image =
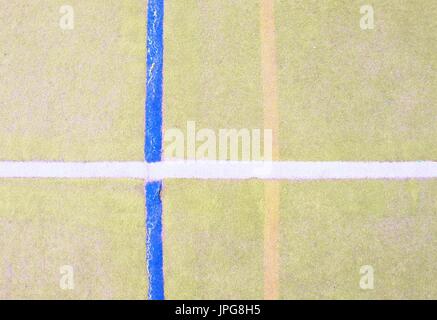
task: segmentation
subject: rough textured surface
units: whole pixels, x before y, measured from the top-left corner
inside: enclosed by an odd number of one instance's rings
[[[172,299],[262,299],[263,295],[263,194],[262,183],[253,181],[200,181],[188,180],[183,182],[165,181],[163,194],[164,208],[163,226],[164,230],[164,256],[166,297]]]
[[[259,7],[257,1],[203,1],[189,0],[187,1],[170,1],[166,3],[165,13],[164,94],[164,128],[177,128],[186,133],[187,121],[195,121],[197,130],[208,127],[217,133],[219,129],[262,128],[263,111],[262,107],[259,29]]]
[[[89,1],[75,0],[67,2],[74,8],[75,20],[74,30],[62,30],[58,24],[62,15],[59,11],[66,2],[57,0],[41,1],[1,0],[0,8],[0,160],[56,160],[60,161],[143,160],[144,129],[145,45],[145,2],[141,0],[120,1],[104,0]],[[92,181],[6,180],[2,179],[0,185],[0,298],[126,298],[145,299],[147,290],[145,260],[145,228],[143,183],[139,181]],[[60,268],[63,264],[74,267],[75,290],[60,290]]]
[[[266,210],[279,204],[279,298],[436,298],[437,181],[348,181],[280,182],[268,198],[263,181],[164,181],[163,209],[165,293],[167,298],[263,298]],[[276,49],[278,78],[279,154],[281,160],[437,160],[436,58],[436,0],[380,0],[374,3],[375,29],[364,31],[359,27],[361,0],[275,0]],[[0,160],[66,160],[70,161],[143,160],[144,116],[146,0],[73,0],[68,3],[75,8],[75,30],[63,31],[59,26],[61,0],[0,0]],[[144,190],[142,181],[100,181],[2,180],[0,189],[0,298],[145,298],[148,285],[145,264]],[[266,116],[263,112],[260,0],[176,0],[165,2],[164,103],[164,128],[186,129],[187,121],[195,121],[198,129],[263,129]],[[59,267],[71,264],[75,269],[75,291],[61,291]],[[359,287],[361,265],[373,265],[375,272],[375,289],[366,291]]]
[[[377,1],[373,4],[375,19],[374,30],[361,30],[359,23],[361,18],[360,7],[365,2],[348,0],[336,1],[302,1],[276,1],[277,42],[279,67],[280,123],[280,151],[282,159],[293,160],[435,160],[437,156],[436,124],[437,116],[437,79],[436,75],[437,59],[436,23],[437,3],[432,0],[406,1],[392,0]]]
[[[276,40],[279,95],[279,152],[281,160],[433,160],[437,158],[436,125],[437,116],[436,93],[436,3],[431,0],[409,1],[387,0],[374,2],[375,29],[360,30],[360,1],[279,1],[275,3]],[[435,279],[436,188],[434,181],[375,181],[281,183],[279,232],[280,262],[280,298],[436,298]],[[263,128],[263,112],[261,88],[259,1],[173,1],[166,6],[165,29],[165,128],[179,128],[185,131],[187,121],[196,121],[196,127],[217,130],[221,128]],[[164,229],[166,293],[171,298],[262,297],[262,241],[248,251],[232,245],[250,237],[263,237],[264,214],[263,183],[227,181],[195,182],[165,182],[164,189]],[[375,289],[366,291],[360,288],[360,267],[367,264],[375,268]]]
[[[143,186],[140,181],[59,181],[1,180],[0,185],[0,239],[0,299],[145,299],[147,291],[145,257],[145,232]],[[62,275],[59,268],[66,265],[73,267],[74,290],[62,290],[60,284]]]
[[[144,139],[145,35],[145,4],[143,0],[125,1],[106,0],[88,1],[75,0],[68,3],[74,8],[75,20],[74,30],[62,30],[58,24],[62,15],[59,11],[64,2],[59,0],[41,1],[29,1],[14,0],[0,2],[0,80],[0,160],[69,160],[73,161],[110,160],[142,160]]]
[[[280,250],[280,299],[430,299],[436,296],[436,271],[434,266],[437,262],[437,225],[435,217],[437,210],[437,186],[435,181],[358,181],[326,182],[315,181],[311,182],[282,182],[281,187],[280,228],[279,232]],[[177,299],[192,298],[197,299],[262,298],[263,248],[262,244],[265,203],[263,199],[263,183],[254,181],[239,182],[235,181],[188,181],[181,182],[166,182],[164,186],[164,254],[166,293],[168,298]],[[370,264],[374,269],[374,290],[362,290],[360,286],[360,267]]]
[[[437,229],[436,210],[437,181],[407,181],[403,182],[385,181],[352,181],[334,182],[323,182],[283,183],[281,195],[281,229],[280,233],[281,275],[281,298],[294,299],[432,299],[436,297]],[[374,270],[374,290],[362,290],[359,284],[361,279],[360,268],[365,265],[371,265]]]

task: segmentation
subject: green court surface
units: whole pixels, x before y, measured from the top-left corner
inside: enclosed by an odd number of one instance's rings
[[[281,182],[280,230],[280,299],[403,299],[434,298],[437,293],[435,288],[436,240],[437,225],[435,220],[437,187],[435,181],[425,182],[363,181],[317,182]],[[262,182],[252,181],[237,182],[201,181],[188,180],[183,182],[166,182],[164,196],[164,257],[166,281],[166,296],[171,299],[262,299],[264,205]],[[374,290],[362,290],[360,286],[360,267],[370,264],[374,269]]]
[[[437,185],[435,181],[407,181],[403,182],[385,181],[352,181],[330,182],[283,183],[281,195],[280,268],[281,297],[289,299],[428,299],[435,298],[437,294],[435,282],[437,253],[436,241],[437,223],[435,217],[437,209]],[[360,268],[367,265],[372,266],[374,271],[374,290],[362,290],[359,284],[361,279]]]
[[[280,160],[369,161],[437,160],[436,25],[437,2],[430,0],[381,0],[374,3],[375,29],[360,30],[360,1],[332,0],[276,0],[274,18],[278,100],[278,147]],[[75,30],[66,31],[59,28],[59,8],[64,1],[12,1],[0,3],[0,160],[25,161],[41,160],[74,161],[143,161],[144,136],[146,1],[70,0],[75,10]],[[437,282],[437,184],[436,180],[366,181],[282,181],[279,188],[279,299],[325,299],[437,298]],[[148,289],[145,244],[144,180],[50,180],[0,179],[0,298],[145,299]],[[185,132],[188,121],[195,121],[197,129],[264,129],[260,9],[260,0],[165,0],[164,35],[164,132],[175,127]],[[164,180],[163,207],[164,280],[166,299],[263,299],[264,263],[266,209],[272,200],[266,194],[266,182],[254,180]],[[72,264],[75,271],[75,290],[61,290],[59,267]],[[374,290],[362,290],[360,268],[367,265],[374,267]]]
[[[0,299],[145,299],[147,290],[145,257],[145,242],[143,186],[142,181],[75,181],[66,181],[44,180],[37,181],[21,180],[1,180],[0,186],[0,232],[2,239],[0,243]],[[72,290],[64,290],[61,284],[64,274],[62,266],[71,266],[73,271]]]
[[[436,25],[434,21],[436,7],[433,1],[379,1],[375,5],[375,30],[360,30],[360,1],[275,1],[275,11],[279,104],[279,151],[281,160],[433,160],[437,155],[435,120],[437,116],[436,97]],[[435,262],[436,203],[434,182],[347,181],[343,182],[281,182],[280,207],[280,298],[429,298],[436,296],[433,266]],[[188,121],[195,121],[197,129],[208,128],[217,131],[222,128],[263,128],[260,42],[259,1],[248,1],[187,1],[170,3],[166,6],[165,27],[165,128],[178,128],[185,132]],[[263,182],[214,181],[208,182],[190,180],[182,182],[166,181],[164,196],[164,227],[166,294],[172,298],[262,298],[262,271],[264,207]],[[368,264],[375,268],[375,290],[360,289],[360,267]]]
[[[73,30],[62,30],[59,25],[60,7],[66,5],[64,1],[52,0],[48,1],[9,1],[0,3],[0,80],[0,160],[29,161],[35,160],[78,161],[142,160],[144,139],[145,29],[145,1],[71,1],[67,3],[74,8],[75,22]],[[142,181],[125,181],[9,180],[1,179],[0,184],[0,298],[61,299],[94,299],[113,298],[146,299],[147,285],[145,258],[144,194]],[[74,290],[61,289],[62,266],[73,266]]]
[[[437,31],[437,25],[434,18],[437,6],[433,0],[408,1],[386,0],[374,4],[375,26],[374,30],[360,30],[360,8],[362,1],[275,1],[276,42],[279,98],[279,151],[281,160],[350,160],[431,160],[437,157],[436,129],[437,109],[435,102],[437,98],[435,69],[437,64],[435,35]],[[224,129],[263,128],[263,115],[261,81],[260,28],[260,10],[258,1],[177,1],[166,3],[165,30],[165,128],[178,128],[185,131],[188,121],[195,121],[197,128]]]
[[[263,231],[263,182],[249,181],[203,181],[187,180],[182,182],[172,181],[165,182],[163,196],[164,209],[163,220],[164,264],[166,296],[170,299],[263,299]]]
[[[359,23],[361,17],[359,8],[364,2],[344,0],[340,1],[276,1],[277,45],[278,50],[280,111],[280,151],[282,160],[389,160],[393,161],[412,160],[429,160],[437,158],[437,151],[435,118],[437,120],[436,91],[437,44],[435,37],[437,30],[435,19],[437,8],[435,1],[420,0],[414,1],[384,0],[374,4],[375,26],[373,30],[361,30]]]
[[[77,0],[68,2],[74,9],[75,22],[73,31],[60,29],[59,22],[62,16],[59,12],[65,2],[57,0],[43,1],[20,1],[15,0],[0,3],[0,25],[2,31],[0,35],[0,72],[1,76],[0,97],[0,160],[59,160],[68,161],[143,160],[144,122],[145,50],[145,2],[141,0],[127,1],[104,0],[88,1]]]
[[[243,5],[236,5],[231,1],[189,1],[169,1],[165,7],[164,70],[164,129],[177,128],[186,131],[187,121],[195,121],[197,130],[207,128],[217,131],[222,128],[248,129],[263,128],[263,113],[260,71],[259,8],[256,1],[245,1]]]

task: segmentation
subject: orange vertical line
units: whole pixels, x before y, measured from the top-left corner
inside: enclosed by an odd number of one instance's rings
[[[279,160],[279,154],[278,139],[279,131],[277,70],[275,29],[274,12],[274,0],[261,0],[260,7],[261,60],[262,78],[264,124],[264,129],[271,129],[273,134],[272,145],[272,161]],[[264,190],[265,202],[264,245],[264,299],[279,299],[279,219],[280,185],[278,181],[266,181]]]

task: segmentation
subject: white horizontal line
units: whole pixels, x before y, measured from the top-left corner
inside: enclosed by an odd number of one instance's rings
[[[134,162],[37,162],[32,161],[26,162],[2,161],[0,165],[0,178],[73,178],[77,179],[94,178],[131,178],[152,181],[171,178],[176,179],[270,179],[295,180],[355,179],[426,179],[437,178],[437,162],[433,161],[387,162],[373,162],[323,161],[319,162],[309,161],[279,161],[275,162],[245,161],[167,161],[156,163]]]
[[[79,179],[84,178],[135,178],[146,179],[148,176],[148,165],[143,162],[45,162],[35,161],[21,162],[7,161],[5,162],[0,162],[0,177],[5,178],[75,178]]]

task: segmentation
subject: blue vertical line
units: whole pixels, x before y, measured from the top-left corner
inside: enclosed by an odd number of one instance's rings
[[[147,162],[157,162],[161,161],[162,155],[162,99],[163,65],[163,32],[164,0],[148,0],[147,13],[147,50],[146,83],[145,129],[145,134],[144,157]],[[148,298],[152,300],[164,300],[163,248],[162,239],[162,203],[161,199],[162,181],[156,181],[154,182],[146,183],[145,189],[146,203],[146,254],[149,283]]]
[[[147,230],[146,242],[147,254],[147,265],[149,280],[148,298],[151,300],[164,300],[164,286],[163,263],[162,231],[162,205],[161,196],[162,182],[158,181],[154,182],[146,183],[145,191],[146,195],[146,204],[147,216],[146,220]]]

